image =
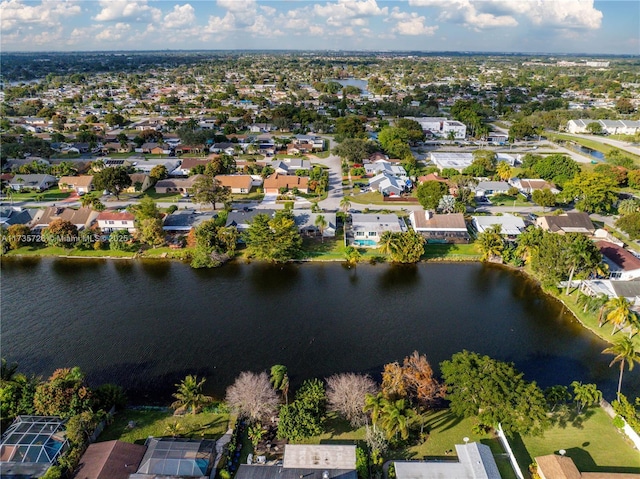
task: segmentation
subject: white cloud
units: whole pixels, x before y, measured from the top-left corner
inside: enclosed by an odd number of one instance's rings
[[[399,19],[392,31],[392,32],[400,35],[417,36],[429,36],[434,35],[438,28],[438,26],[428,26],[424,24],[425,20],[425,16],[419,16],[415,13],[414,13]]]
[[[177,28],[195,24],[196,22],[195,9],[189,4],[181,5],[175,5],[172,11],[167,14],[164,18],[163,26],[167,28]]]
[[[121,40],[130,33],[131,29],[130,24],[119,22],[114,25],[107,27],[95,36],[96,39],[101,41],[116,42]]]
[[[35,25],[51,27],[60,25],[61,19],[80,14],[81,8],[76,1],[62,0],[44,0],[38,5],[29,4],[25,3],[21,0],[8,0],[0,2],[0,26],[3,36],[28,25]]]
[[[127,20],[140,22],[150,20],[158,23],[162,17],[162,13],[160,9],[148,5],[146,0],[98,0],[102,10],[93,19],[101,22],[108,21],[112,21]]]
[[[409,0],[409,7],[434,7],[440,10],[439,20],[463,24],[475,29],[498,27],[513,27],[524,21],[530,21],[534,26],[573,29],[600,29],[603,14],[594,7],[594,0]]]
[[[362,25],[366,23],[359,20],[375,16],[388,15],[388,7],[379,8],[376,0],[339,0],[335,3],[327,3],[324,5],[315,4],[312,10],[316,15],[327,18],[327,24],[335,26],[340,26],[348,24],[355,25]]]

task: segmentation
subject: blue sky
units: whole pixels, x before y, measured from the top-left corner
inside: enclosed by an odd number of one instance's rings
[[[640,3],[636,0],[401,0],[182,0],[0,0],[0,48],[5,51],[159,50],[164,49],[302,49],[468,51],[616,54],[640,54]]]

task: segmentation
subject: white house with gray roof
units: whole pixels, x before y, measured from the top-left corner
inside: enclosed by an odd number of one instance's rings
[[[474,159],[472,153],[461,153],[439,152],[430,152],[430,160],[440,169],[451,168],[461,172],[463,170],[471,165]]]
[[[408,231],[407,226],[403,219],[394,214],[352,214],[351,241],[354,246],[376,247],[382,234],[386,231],[395,232],[404,232]]]
[[[510,237],[518,236],[526,227],[523,219],[507,213],[500,216],[473,216],[472,219],[473,224],[478,233],[482,233],[494,226],[499,225],[501,228],[501,233]]]
[[[489,447],[476,442],[455,445],[458,461],[395,461],[394,465],[397,479],[501,479],[497,465]]]
[[[581,119],[574,120],[569,120],[566,127],[568,132],[573,134],[580,133],[587,133],[588,131],[587,126],[591,123],[599,123],[604,131],[609,134],[619,134],[634,135],[640,132],[640,121],[634,120],[603,120]]]
[[[17,174],[9,181],[9,187],[15,191],[28,190],[44,191],[57,184],[58,180],[54,176],[46,174]]]

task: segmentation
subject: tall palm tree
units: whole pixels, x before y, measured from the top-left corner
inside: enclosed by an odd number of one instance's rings
[[[610,367],[619,362],[620,364],[620,372],[617,393],[617,398],[619,399],[621,391],[621,386],[625,363],[626,363],[630,372],[633,368],[635,363],[640,363],[640,352],[636,349],[632,339],[625,337],[621,337],[611,346],[602,351],[603,354],[610,354],[614,356],[613,360],[610,363]]]
[[[270,381],[275,389],[281,391],[287,405],[288,403],[288,396],[289,382],[288,371],[286,366],[277,364],[272,366],[270,372]]]
[[[566,289],[565,294],[568,296],[573,277],[577,269],[586,270],[595,268],[602,258],[598,256],[594,243],[583,235],[577,235],[569,245],[568,252],[568,262],[571,267]]]
[[[344,211],[342,212],[347,213],[351,207],[351,203],[348,197],[344,196],[341,200],[340,203],[340,208]]]
[[[212,398],[203,394],[202,389],[203,385],[207,379],[203,378],[199,382],[197,376],[191,375],[187,375],[181,382],[175,385],[178,389],[172,396],[177,400],[170,406],[175,409],[181,409],[186,411],[190,410],[192,414],[196,414],[199,408],[211,402]]]
[[[320,233],[322,242],[323,242],[324,236],[323,234],[328,224],[324,216],[322,215],[318,215],[315,220],[315,225]]]
[[[611,322],[613,325],[612,335],[616,333],[616,329],[622,329],[625,325],[635,313],[631,308],[631,303],[624,297],[617,297],[609,300],[605,306],[608,313],[606,316],[606,321]]]
[[[381,253],[392,256],[397,252],[398,246],[396,239],[396,235],[390,231],[385,231],[380,235],[379,245],[379,249]]]
[[[383,411],[382,423],[388,439],[395,435],[397,437],[398,433],[400,433],[402,439],[407,439],[409,430],[408,427],[409,421],[415,414],[413,410],[409,408],[405,400],[406,399],[399,399],[393,402],[389,402],[383,407]]]
[[[485,260],[494,257],[500,257],[505,248],[504,239],[501,233],[501,225],[496,225],[491,227],[479,234],[477,239],[478,245],[483,255],[482,258]]]
[[[385,406],[388,402],[381,393],[375,395],[371,394],[366,394],[365,399],[364,412],[371,412],[371,416],[373,427],[375,428],[380,418],[382,412]]]
[[[506,181],[510,179],[512,175],[513,170],[509,164],[503,161],[500,161],[496,167],[496,171],[498,175],[501,180]]]

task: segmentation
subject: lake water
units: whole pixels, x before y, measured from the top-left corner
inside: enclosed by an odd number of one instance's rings
[[[370,95],[369,91],[367,90],[368,86],[368,82],[369,81],[355,78],[349,78],[347,79],[335,79],[329,81],[335,81],[341,84],[343,87],[348,86],[354,86],[360,89],[362,95]]]
[[[367,372],[378,378],[384,363],[402,359],[416,349],[427,356],[433,366],[464,348],[511,362],[543,386],[577,380],[596,382],[610,400],[615,392],[618,368],[608,368],[609,358],[600,352],[607,345],[583,329],[559,303],[546,297],[535,284],[521,274],[493,265],[432,263],[406,267],[387,265],[360,265],[350,270],[338,263],[274,266],[259,264],[229,264],[214,270],[195,270],[179,262],[113,260],[3,259],[1,283],[2,356],[19,363],[21,370],[48,376],[55,368],[80,365],[92,383],[115,382],[127,388],[136,402],[167,402],[176,382],[190,372],[206,376],[208,392],[220,396],[242,370],[260,371],[278,363],[287,365],[294,387],[304,379],[348,371]],[[626,373],[622,391],[633,397],[640,393],[638,372]]]

